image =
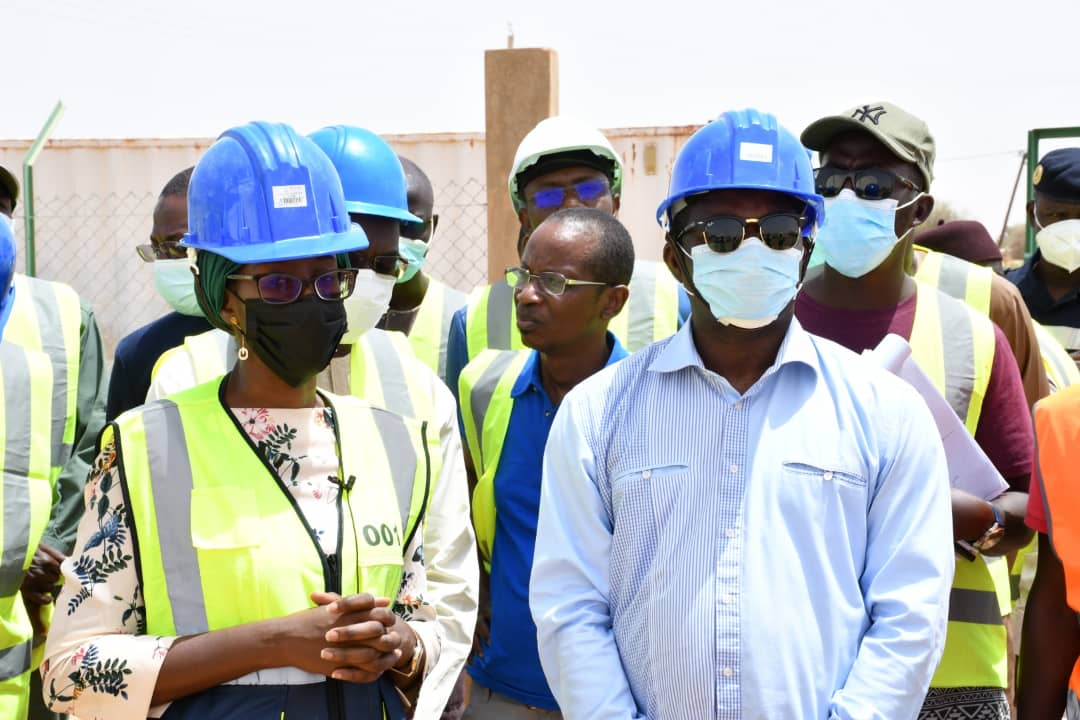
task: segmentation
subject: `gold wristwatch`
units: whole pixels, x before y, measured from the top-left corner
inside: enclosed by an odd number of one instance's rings
[[[424,645],[418,633],[416,636],[416,643],[409,666],[407,670],[402,670],[395,667],[390,667],[391,672],[406,680],[413,680],[420,673],[423,662],[425,650]]]
[[[997,505],[991,502],[990,504],[993,512],[994,522],[973,545],[979,552],[984,552],[992,548],[998,544],[1004,536],[1005,530],[1005,519],[1004,515]]]

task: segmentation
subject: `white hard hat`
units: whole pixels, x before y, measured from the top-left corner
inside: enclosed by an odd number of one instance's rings
[[[515,210],[521,210],[525,204],[519,193],[518,176],[547,156],[578,151],[590,151],[600,159],[610,161],[613,165],[611,181],[613,195],[618,195],[621,189],[622,171],[621,160],[608,139],[598,130],[570,117],[564,116],[554,116],[543,120],[524,137],[517,150],[508,181],[510,197]]]

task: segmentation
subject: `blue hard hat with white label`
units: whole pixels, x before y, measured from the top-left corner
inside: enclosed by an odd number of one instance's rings
[[[422,223],[421,219],[409,212],[407,201],[407,179],[398,157],[386,141],[371,131],[358,127],[339,125],[318,130],[309,136],[328,156],[341,177],[348,212],[390,218],[406,223]]]
[[[689,138],[676,157],[672,171],[668,197],[657,208],[657,221],[667,230],[671,220],[692,196],[716,190],[735,189],[778,191],[802,199],[807,203],[808,233],[824,221],[824,200],[816,191],[809,153],[796,136],[779,124],[773,115],[749,109],[727,112],[700,129]]]
[[[4,215],[0,213],[0,335],[11,313],[14,302],[15,289],[13,285],[13,278],[15,270],[16,252],[15,236],[9,219]]]
[[[340,179],[328,156],[314,143],[285,124],[254,122],[225,131],[206,152],[194,169],[188,188],[189,230],[180,245],[218,254],[238,263],[276,262],[366,249],[368,243],[366,235],[350,221]]]

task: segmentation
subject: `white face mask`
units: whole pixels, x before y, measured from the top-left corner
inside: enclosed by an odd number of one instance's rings
[[[156,260],[153,264],[156,289],[175,311],[184,315],[196,317],[204,315],[198,304],[194,288],[194,276],[191,270],[191,260],[186,258]]]
[[[1080,219],[1070,219],[1061,221],[1042,227],[1036,216],[1036,225],[1040,228],[1036,234],[1035,239],[1044,259],[1051,264],[1064,269],[1071,273],[1080,269]]]
[[[341,341],[342,344],[352,344],[359,340],[362,335],[375,326],[388,309],[395,284],[396,277],[377,274],[372,269],[359,269],[357,272],[356,287],[350,296],[344,300],[347,322],[346,332]]]

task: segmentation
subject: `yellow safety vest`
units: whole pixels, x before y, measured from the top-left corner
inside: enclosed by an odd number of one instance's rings
[[[916,311],[910,340],[913,356],[974,437],[992,371],[995,347],[994,326],[988,318],[967,305],[917,280]],[[950,611],[944,655],[931,683],[931,687],[1006,687],[1007,652],[1005,627],[1002,618],[1010,612],[1010,583],[1005,558],[979,556],[973,561],[957,558],[950,600]]]
[[[1056,339],[1063,348],[1070,352],[1080,349],[1080,327],[1060,326],[1053,326],[1049,325],[1045,327],[1046,331]]]
[[[1039,344],[1041,356],[1048,377],[1053,384],[1055,391],[1063,389],[1080,383],[1080,369],[1065,348],[1049,330],[1037,322],[1033,321],[1034,328]]]
[[[640,261],[635,264],[631,281],[629,299],[620,313],[611,320],[608,328],[630,353],[675,333],[679,326],[679,285],[664,265],[658,262]],[[482,349],[508,350],[524,348],[516,323],[516,310],[512,290],[504,279],[494,284],[477,288],[469,295],[466,313],[466,340],[468,357],[471,361]]]
[[[0,718],[25,718],[28,708],[30,672],[41,658],[32,658],[33,630],[20,593],[20,586],[50,519],[53,491],[51,414],[53,395],[51,362],[46,354],[21,347],[5,340],[0,343],[0,455],[3,471],[0,495],[3,511],[0,528],[4,543],[0,560]]]
[[[467,298],[465,294],[429,277],[429,286],[408,334],[409,341],[417,358],[428,366],[445,382],[446,372],[447,345],[453,314],[467,303]]]
[[[66,284],[42,280],[16,273],[13,280],[15,291],[15,302],[3,335],[5,340],[35,351],[44,352],[51,360],[53,381],[52,398],[52,451],[51,460],[53,480],[57,478],[71,456],[74,442],[77,405],[82,315],[78,294]]]
[[[476,473],[477,483],[472,494],[472,516],[478,545],[485,567],[489,568],[496,526],[496,513],[494,493],[494,480],[513,407],[512,389],[532,350],[483,350],[462,371],[459,380],[460,409],[466,444]]]
[[[431,483],[432,444],[426,436],[426,423],[404,418],[351,397],[322,395],[337,420],[338,447],[342,477],[357,483],[338,498],[349,509],[338,512],[342,525],[335,554],[324,553],[285,485],[257,452],[221,399],[221,381],[213,381],[123,414],[102,433],[102,446],[114,438],[136,544],[136,555],[146,610],[147,635],[190,635],[283,616],[312,607],[311,592],[366,593],[394,599],[400,587],[404,552],[421,523]]]
[[[430,389],[418,381],[414,368],[421,363],[414,355],[408,340],[402,333],[371,329],[352,348],[350,355],[350,392],[375,406],[409,417],[425,420],[433,420],[434,410]],[[221,342],[224,331],[212,330],[201,334],[186,337],[183,344],[167,351],[160,356],[152,371],[152,378],[156,377],[161,369],[176,356],[184,356],[193,372],[196,384],[203,384],[230,371],[236,361],[236,348],[231,336],[226,343]]]
[[[953,297],[964,301],[979,313],[989,316],[994,273],[992,269],[974,264],[952,256],[921,248],[926,254],[915,275],[918,280],[934,286]],[[1080,382],[1080,371],[1056,339],[1034,320],[1033,325],[1039,345],[1040,357],[1053,388],[1058,389]],[[1009,569],[1010,599],[1014,603],[1021,598],[1021,579],[1025,558],[1037,548],[1037,541],[1035,537],[1026,546],[1017,551]]]

